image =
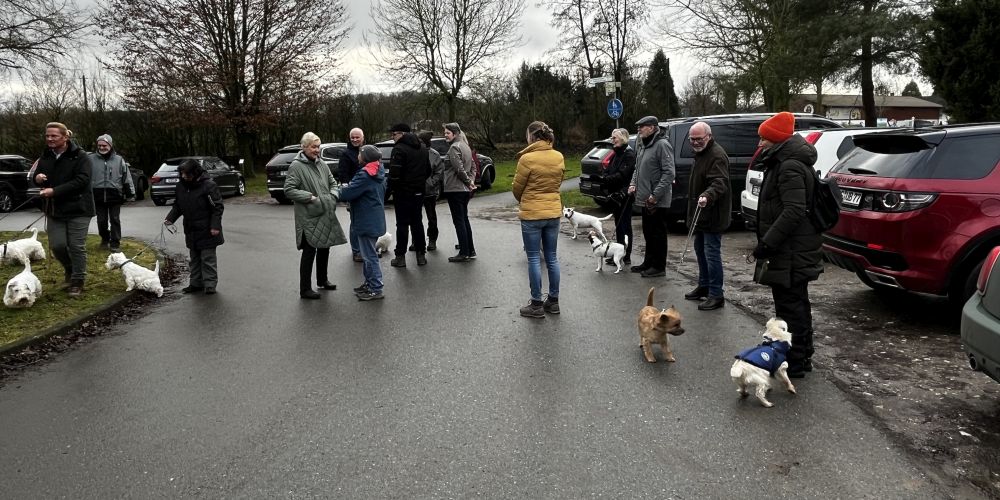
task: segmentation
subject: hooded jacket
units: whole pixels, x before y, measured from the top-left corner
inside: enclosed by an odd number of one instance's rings
[[[380,161],[376,160],[368,163],[358,170],[348,185],[340,189],[339,194],[340,200],[349,202],[351,211],[351,228],[360,236],[374,238],[381,236],[386,232],[384,205],[386,185],[385,170]]]
[[[768,371],[773,376],[782,363],[784,363],[791,346],[788,342],[766,339],[764,342],[757,346],[746,349],[734,357],[750,364]]]
[[[173,223],[182,215],[186,246],[193,250],[202,250],[216,247],[224,243],[221,220],[223,215],[224,207],[219,189],[215,182],[207,174],[203,173],[196,181],[189,183],[181,182],[176,185],[175,201],[166,219]],[[219,235],[211,236],[211,229],[218,229]]]
[[[404,195],[410,195],[423,194],[427,179],[431,174],[429,158],[426,148],[417,136],[412,133],[404,133],[393,147],[389,164],[389,175],[392,192]]]
[[[74,142],[69,141],[66,151],[57,158],[54,152],[47,148],[42,154],[31,180],[41,188],[53,188],[53,197],[46,200],[43,206],[46,214],[56,218],[92,217],[96,214],[91,186],[91,166],[86,154]],[[40,185],[34,182],[38,174],[46,174],[47,180]]]
[[[424,197],[438,197],[442,190],[443,180],[443,174],[445,167],[445,160],[437,150],[427,147],[429,157],[429,161],[431,169],[431,175],[426,179],[425,186]]]
[[[91,168],[91,185],[95,202],[109,204],[120,204],[127,198],[135,197],[136,189],[128,165],[123,158],[112,149],[106,156],[96,152],[89,153],[88,158]]]
[[[519,216],[520,220],[539,220],[557,218],[561,217],[562,207],[560,189],[565,173],[564,156],[559,152],[554,150],[551,143],[541,140],[537,140],[518,153],[519,157],[512,185],[512,191],[515,198],[520,204]]]
[[[460,140],[456,139],[451,142],[447,155],[447,160],[445,163],[445,169],[443,173],[443,186],[444,192],[470,192],[469,186],[474,183],[475,177],[475,165],[473,159],[473,154],[469,145]]]
[[[767,259],[767,267],[759,280],[761,284],[787,287],[816,279],[823,272],[821,246],[822,237],[807,216],[808,201],[814,193],[815,176],[811,170],[817,156],[816,149],[797,134],[786,141],[774,146],[764,153],[762,161],[764,172],[758,204],[758,218],[757,237],[775,253]]]
[[[713,138],[701,152],[696,152],[688,183],[688,190],[686,223],[689,228],[693,222],[697,231],[720,233],[726,230],[731,223],[732,201],[728,154]],[[702,208],[697,222],[692,220],[697,208],[698,197],[705,196],[708,200],[707,206]]]
[[[337,199],[335,195],[338,184],[323,159],[310,160],[306,154],[300,151],[289,166],[284,184],[284,195],[294,203],[295,240],[297,248],[302,249],[301,243],[304,236],[307,243],[314,248],[325,248],[346,243],[347,241],[336,214]]]
[[[636,142],[636,169],[630,184],[636,186],[635,205],[644,207],[647,199],[651,194],[656,200],[656,206],[662,208],[670,208],[672,201],[672,186],[676,173],[673,156],[673,148],[667,139],[665,130],[658,128],[655,133],[648,141],[639,136]]]

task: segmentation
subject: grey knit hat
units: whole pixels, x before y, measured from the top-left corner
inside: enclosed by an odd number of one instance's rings
[[[104,134],[99,136],[96,140],[96,142],[100,142],[103,141],[107,143],[108,145],[113,147],[113,143],[112,138],[109,134]]]
[[[364,164],[367,164],[371,162],[380,160],[382,157],[380,150],[376,147],[372,145],[364,145],[360,150],[360,154]]]

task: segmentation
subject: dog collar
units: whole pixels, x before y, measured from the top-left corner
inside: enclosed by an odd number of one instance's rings
[[[120,269],[125,265],[133,262],[132,259],[126,259],[126,260],[121,263],[122,264],[116,264],[114,268],[111,270],[115,270]]]
[[[564,216],[568,219],[572,219],[572,217],[575,213],[575,211],[571,209],[570,209],[566,215]]]

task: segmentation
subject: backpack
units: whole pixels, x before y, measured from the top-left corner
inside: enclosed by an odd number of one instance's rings
[[[810,208],[808,214],[810,220],[818,232],[824,232],[833,228],[838,223],[842,196],[835,179],[829,177],[821,179],[816,170],[809,168],[813,173],[815,187]]]

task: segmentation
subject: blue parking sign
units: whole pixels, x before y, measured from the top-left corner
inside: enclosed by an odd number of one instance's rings
[[[619,99],[615,98],[610,100],[607,107],[607,111],[610,118],[617,119],[621,117],[623,112],[623,104]]]

